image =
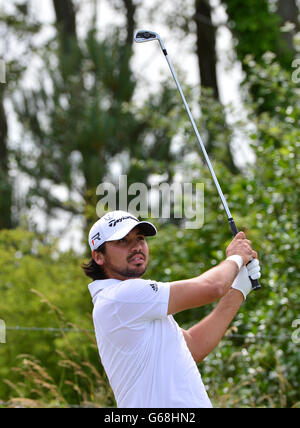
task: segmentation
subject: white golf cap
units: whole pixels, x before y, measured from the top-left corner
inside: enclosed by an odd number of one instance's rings
[[[124,237],[133,229],[138,226],[141,227],[142,233],[146,236],[152,236],[156,235],[157,231],[155,227],[152,223],[145,221],[141,221],[130,213],[118,210],[119,211],[113,211],[108,213],[98,220],[92,227],[89,233],[89,244],[92,251],[100,247],[103,243],[120,239]]]

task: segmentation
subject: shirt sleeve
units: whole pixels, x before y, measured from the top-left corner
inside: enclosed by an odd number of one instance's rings
[[[134,279],[132,280],[123,281],[115,297],[118,307],[118,314],[121,321],[124,322],[131,323],[135,321],[146,321],[165,318],[168,314],[168,308],[170,289],[170,283],[163,283],[150,280]]]

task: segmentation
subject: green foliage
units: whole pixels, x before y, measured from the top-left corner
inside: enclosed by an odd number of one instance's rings
[[[299,407],[299,344],[291,338],[295,330],[293,322],[299,318],[300,308],[299,272],[297,268],[299,257],[299,143],[299,102],[298,89],[274,60],[263,66],[253,64],[251,80],[255,82],[264,79],[265,87],[269,86],[278,107],[272,113],[252,114],[253,106],[248,105],[250,126],[237,125],[252,140],[256,161],[252,168],[248,167],[245,176],[232,175],[220,160],[213,162],[239,228],[245,230],[258,252],[262,265],[262,290],[249,296],[231,325],[228,334],[199,367],[215,407]],[[92,307],[86,286],[87,282],[79,268],[80,262],[78,255],[71,253],[60,253],[53,243],[45,243],[43,237],[21,230],[0,232],[0,287],[1,293],[0,316],[9,325],[57,327],[78,325],[86,330],[92,329],[90,315]],[[0,348],[1,378],[8,381],[1,385],[0,397],[6,401],[18,397],[36,404],[67,406],[69,404],[114,405],[110,389],[98,359],[95,341],[86,335],[75,331],[62,333],[8,331],[7,343]],[[149,240],[151,258],[147,277],[161,281],[170,281],[197,276],[222,260],[231,237],[219,199],[206,167],[197,160],[183,159],[178,164],[178,171],[184,171],[184,181],[205,183],[205,222],[200,230],[185,230],[183,225],[167,224],[159,225],[159,239],[153,238]],[[178,314],[176,318],[180,325],[187,328],[197,322],[211,311],[212,305]],[[100,377],[95,377],[96,370]]]
[[[133,135],[137,136],[137,122],[126,106],[132,96],[135,85],[129,66],[132,50],[125,46],[121,46],[117,31],[108,40],[98,41],[94,31],[90,31],[87,37],[80,46],[75,45],[71,55],[66,59],[55,41],[50,41],[41,52],[44,64],[37,89],[23,92],[22,101],[18,100],[14,105],[19,118],[24,125],[34,144],[35,150],[28,153],[26,149],[14,153],[20,169],[33,179],[27,202],[36,204],[38,199],[44,201],[49,213],[58,208],[77,214],[82,212],[85,205],[70,197],[68,203],[64,203],[51,192],[51,186],[65,185],[71,195],[75,193],[86,201],[86,189],[95,189],[107,173],[109,162],[121,149],[128,150],[133,140]],[[51,82],[52,91],[48,90],[45,85],[46,81]]]
[[[44,404],[63,405],[97,401],[97,405],[110,405],[114,402],[107,386],[106,378],[99,365],[99,359],[94,336],[89,333],[93,326],[91,319],[92,306],[85,278],[80,268],[80,260],[72,253],[58,253],[54,242],[47,246],[42,237],[21,229],[0,232],[0,290],[1,294],[0,315],[7,325],[7,344],[1,344],[0,353],[1,366],[0,371],[1,382],[0,389],[0,397],[6,400],[15,396],[24,399],[41,400]],[[29,331],[9,330],[14,326],[28,327]],[[56,328],[58,331],[38,331],[44,327]],[[61,327],[76,331],[67,332],[59,331]]]
[[[228,14],[231,29],[236,39],[236,49],[238,60],[243,61],[246,56],[250,54],[254,56],[255,60],[260,60],[264,53],[268,51],[275,52],[280,55],[281,64],[286,67],[290,66],[292,53],[288,49],[281,38],[281,33],[280,28],[281,20],[278,14],[272,11],[268,0],[250,0],[246,1],[240,0],[222,0],[226,6],[226,10]]]
[[[244,72],[244,79],[250,92],[246,94],[246,98],[251,94],[257,104],[256,107],[259,113],[266,111],[271,112],[274,108],[274,100],[273,93],[268,91],[268,83],[259,79],[253,81],[251,68],[253,64],[258,63],[261,67],[265,62],[265,55],[275,55],[284,75],[284,70],[290,71],[292,61],[296,51],[288,45],[281,27],[283,24],[282,19],[278,13],[274,11],[269,0],[249,0],[246,2],[242,0],[224,0],[229,19],[229,24],[235,40],[235,50],[237,58],[242,64]]]
[[[299,231],[299,202],[300,106],[299,89],[292,81],[279,39],[279,18],[269,10],[267,1],[248,1],[226,0],[227,9],[238,44],[237,53],[247,71],[247,83],[243,89],[249,114],[247,122],[235,124],[235,129],[251,141],[256,160],[254,166],[246,165],[244,174],[233,174],[228,165],[227,148],[234,130],[224,126],[224,112],[206,92],[202,92],[202,116],[196,120],[200,129],[208,129],[203,140],[208,141],[208,132],[214,140],[213,163],[238,227],[246,232],[258,252],[262,265],[262,291],[249,295],[222,342],[199,367],[210,395],[216,407],[300,407],[299,385],[300,373],[299,343],[291,338],[295,330],[294,321],[300,318]],[[96,200],[94,187],[108,176],[109,162],[118,156],[129,175],[128,184],[135,181],[147,183],[151,174],[156,174],[171,182],[178,172],[184,182],[202,182],[205,186],[205,222],[201,229],[184,229],[184,221],[168,223],[156,220],[159,231],[159,238],[149,239],[151,257],[147,277],[160,281],[171,281],[197,276],[224,259],[226,246],[232,239],[220,201],[206,166],[202,162],[190,124],[174,90],[165,83],[161,92],[151,95],[142,107],[132,104],[135,82],[130,68],[131,50],[125,46],[119,32],[113,31],[109,40],[99,40],[91,29],[86,39],[74,47],[74,56],[66,60],[54,39],[45,47],[43,59],[47,72],[43,77],[52,84],[51,91],[46,90],[42,76],[38,90],[23,93],[16,106],[19,117],[33,140],[35,149],[15,154],[18,166],[32,178],[31,202],[37,205],[38,197],[47,201],[50,217],[52,208],[62,208],[74,213],[83,213],[88,223],[94,220]],[[7,344],[0,344],[0,400],[9,406],[64,407],[69,405],[114,406],[115,402],[98,355],[91,317],[92,305],[85,278],[80,268],[81,256],[71,251],[62,253],[51,238],[21,229],[0,231],[0,316],[7,324]],[[176,318],[180,325],[187,328],[211,312],[212,305],[178,314]],[[63,203],[48,190],[61,183],[69,189],[69,197]],[[71,198],[73,192],[80,194],[85,203]],[[187,99],[194,101],[193,91],[186,88]],[[265,51],[280,51],[279,62],[272,53]],[[19,28],[18,21],[10,20],[7,24]],[[21,326],[29,330],[11,330],[12,326]],[[15,72],[18,77],[22,68],[20,63]]]

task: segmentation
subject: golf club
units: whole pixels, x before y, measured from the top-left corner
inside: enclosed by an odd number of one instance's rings
[[[164,44],[161,38],[157,33],[150,31],[140,30],[135,33],[134,40],[138,43],[142,43],[157,40],[159,43],[167,61],[172,74],[184,104],[186,110],[193,127],[195,133],[203,154],[206,162],[209,169],[214,182],[223,205],[228,219],[229,225],[234,236],[238,233],[238,229],[235,223],[230,211],[223,193],[218,181],[204,145],[189,107],[186,100],[183,92],[180,85],[176,74]],[[252,288],[255,290],[259,290],[261,287],[259,282],[257,279],[253,279],[249,277],[252,284]]]

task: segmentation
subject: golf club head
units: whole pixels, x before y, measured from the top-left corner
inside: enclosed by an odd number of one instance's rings
[[[140,43],[156,40],[159,40],[160,38],[158,34],[154,32],[145,30],[140,30],[136,32],[134,38],[135,42]]]

